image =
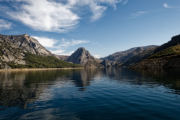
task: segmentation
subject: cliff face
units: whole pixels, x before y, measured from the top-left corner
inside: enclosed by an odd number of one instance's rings
[[[42,67],[40,68],[47,67],[70,67],[74,65],[63,61],[62,61],[55,57],[55,55],[54,55],[41,45],[37,40],[33,38],[28,35],[24,34],[25,35],[0,35],[0,68],[10,68],[29,67],[37,68]]]
[[[0,52],[1,56],[0,57],[1,61],[6,62],[12,62],[20,64],[25,64],[25,61],[23,60],[25,55],[25,53],[30,53],[36,55],[49,56],[52,54],[47,50],[35,39],[25,34],[23,35],[15,35],[17,36],[9,35],[0,35]]]
[[[102,66],[101,65],[100,63],[101,61],[93,57],[89,52],[90,51],[88,51],[84,48],[80,47],[82,48],[78,48],[72,55],[68,57],[67,61],[70,62],[77,64],[84,65],[82,66],[94,68]]]
[[[163,69],[166,70],[175,69],[179,69],[180,67],[180,35],[173,37],[170,41],[157,48],[152,55],[133,66],[132,67],[133,69],[140,70],[159,70]]]

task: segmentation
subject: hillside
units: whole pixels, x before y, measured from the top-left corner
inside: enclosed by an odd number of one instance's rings
[[[154,69],[159,70],[163,69],[165,70],[176,69],[180,68],[180,35],[173,37],[170,41],[162,45],[155,50],[153,54],[146,59],[145,59],[133,66],[132,67],[133,69],[142,70],[152,70]]]
[[[76,65],[62,61],[57,58],[50,52],[45,48],[35,39],[26,34],[22,35],[0,35],[0,68],[33,68],[44,68],[67,67],[72,67],[76,66]]]
[[[118,65],[123,66],[128,66],[136,63],[145,58],[151,54],[153,53],[153,51],[158,47],[156,46],[151,45],[151,46],[138,47],[132,48],[128,50],[119,52],[117,52],[104,58],[101,59],[111,61],[116,62],[117,62]]]

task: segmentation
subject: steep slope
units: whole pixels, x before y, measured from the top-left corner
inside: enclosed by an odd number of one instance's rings
[[[29,53],[37,55],[48,56],[49,56],[52,54],[41,45],[39,43],[37,40],[25,34],[23,35],[14,35],[16,36],[10,35],[0,35],[0,48],[1,60],[5,62],[12,62],[20,64],[25,64],[25,61],[23,59],[25,55],[25,53]]]
[[[157,48],[152,55],[133,66],[131,67],[134,69],[148,70],[152,70],[156,69],[157,70],[162,70],[162,69],[166,70],[175,69],[179,69],[180,67],[180,35],[173,37],[170,41]]]
[[[132,48],[128,50],[120,52],[117,52],[102,59],[105,60],[113,61],[117,62],[120,66],[127,66],[138,62],[146,57],[152,53],[157,47],[158,46],[156,46],[150,45],[152,46],[138,47]]]
[[[59,60],[50,52],[46,49],[35,39],[26,34],[22,34],[24,35],[0,35],[0,68],[8,68],[27,67],[62,67],[73,66],[72,64],[68,63],[67,64],[64,62]]]
[[[154,52],[155,53],[156,53],[167,48],[178,45],[180,44],[180,35],[178,35],[173,37],[172,36],[171,40],[157,48]]]
[[[82,65],[86,67],[98,67],[102,66],[100,64],[101,61],[93,57],[89,52],[89,50],[88,52],[85,48],[81,47],[82,48],[78,48],[72,55],[68,57],[67,61],[70,62],[77,64],[78,64]]]

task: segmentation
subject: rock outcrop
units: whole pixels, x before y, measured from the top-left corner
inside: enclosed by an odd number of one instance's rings
[[[25,53],[30,53],[36,55],[48,56],[53,55],[47,50],[35,39],[26,34],[22,35],[0,35],[0,52],[1,56],[0,57],[1,61],[6,62],[12,62],[20,64],[25,64],[25,61],[23,60],[25,55]]]
[[[77,64],[78,64],[82,65],[86,67],[93,68],[102,67],[101,63],[100,65],[101,61],[102,60],[99,60],[93,57],[85,48],[81,47],[82,48],[78,48],[72,55],[68,57],[67,61],[70,62]]]
[[[54,67],[63,67],[71,66],[73,65],[66,62],[62,61],[61,61],[55,57],[52,53],[42,46],[37,40],[30,36],[26,34],[22,34],[24,35],[0,35],[0,68],[8,68],[31,67]]]

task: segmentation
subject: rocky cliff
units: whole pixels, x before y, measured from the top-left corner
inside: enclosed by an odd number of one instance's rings
[[[93,57],[89,52],[89,50],[88,52],[85,48],[81,47],[82,48],[78,48],[72,55],[68,57],[67,61],[70,62],[77,64],[84,65],[82,66],[94,68],[98,67],[100,67],[103,66],[99,63],[101,63],[101,60],[99,60]]]
[[[0,35],[0,52],[1,56],[0,59],[4,62],[12,62],[20,64],[25,64],[25,61],[23,60],[25,56],[25,53],[30,53],[36,55],[49,56],[52,54],[47,50],[35,39],[26,34],[23,35]]]
[[[61,61],[54,57],[54,55],[42,46],[37,40],[26,34],[22,34],[24,35],[0,35],[0,68],[5,68],[24,67],[64,67],[65,64],[71,66],[70,64],[65,62]]]

